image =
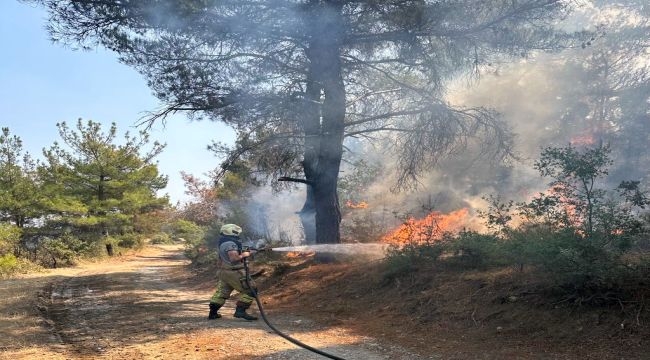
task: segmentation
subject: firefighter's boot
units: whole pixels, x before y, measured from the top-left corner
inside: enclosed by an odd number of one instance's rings
[[[254,320],[258,320],[258,318],[257,317],[246,313],[246,311],[250,306],[250,304],[247,304],[239,302],[238,301],[234,315],[235,318],[242,318],[242,319],[250,321]]]
[[[208,320],[211,320],[221,318],[221,316],[218,312],[222,305],[214,303],[210,303],[209,306],[210,312],[209,310]]]

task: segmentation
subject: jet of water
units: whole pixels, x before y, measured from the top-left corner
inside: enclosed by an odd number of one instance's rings
[[[305,252],[328,253],[355,255],[368,255],[383,256],[388,245],[387,244],[373,243],[359,243],[349,244],[327,244],[307,245],[280,247],[272,248],[271,251],[284,252]]]

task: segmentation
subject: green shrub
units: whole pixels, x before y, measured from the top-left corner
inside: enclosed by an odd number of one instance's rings
[[[215,251],[209,251],[199,250],[188,255],[188,253],[186,250],[186,255],[191,261],[193,266],[200,268],[207,268],[214,267],[217,265],[219,257],[218,253]]]
[[[580,149],[569,146],[562,148],[548,148],[543,150],[540,160],[535,163],[535,167],[543,176],[552,178],[550,194],[541,194],[530,202],[518,204],[519,213],[526,221],[525,225],[504,232],[511,261],[521,267],[529,265],[551,280],[555,287],[566,291],[576,298],[603,298],[602,294],[622,294],[624,284],[642,279],[643,272],[628,265],[625,259],[633,249],[643,250],[641,245],[648,236],[647,222],[638,214],[649,202],[638,181],[623,181],[617,189],[618,195],[598,188],[598,180],[608,174],[607,168],[612,164],[609,156],[610,150],[607,146],[601,147]]]
[[[392,246],[387,249],[386,256],[383,263],[384,269],[382,275],[385,281],[388,281],[405,276],[415,271],[420,267],[426,264],[431,264],[437,262],[448,246],[445,240],[438,241],[420,244],[412,243],[402,246]]]
[[[70,234],[64,234],[63,236],[56,238],[46,238],[41,241],[37,250],[37,255],[41,263],[45,266],[55,268],[62,266],[69,266],[74,264],[76,258],[80,255],[86,253],[89,248],[87,244]]]
[[[509,264],[508,256],[506,248],[503,243],[497,236],[488,234],[482,234],[471,231],[463,231],[448,241],[448,248],[454,255],[448,258],[448,262],[455,262],[469,268],[484,268],[492,266],[500,266]]]
[[[186,243],[191,243],[195,244],[201,242],[206,232],[204,228],[200,226],[193,222],[181,219],[174,221],[171,227],[171,236],[175,239],[184,239]]]
[[[14,254],[6,254],[0,257],[0,273],[5,274],[12,273],[15,268],[17,267],[18,263],[18,261]]]
[[[21,229],[14,225],[6,223],[0,223],[0,254],[13,253],[18,245],[20,239],[21,233]]]
[[[115,244],[121,248],[130,249],[135,249],[142,248],[145,243],[145,236],[141,234],[133,233],[129,233],[115,237]]]
[[[206,228],[191,221],[180,219],[175,222],[172,227],[172,236],[176,239],[184,239],[185,248],[184,253],[187,258],[191,260],[194,265],[202,266],[204,263],[203,259],[201,259],[203,251],[201,250],[206,248],[205,238],[206,236]],[[205,262],[213,261],[217,259],[206,259]]]
[[[152,236],[151,241],[152,244],[169,244],[173,243],[172,239],[169,234],[165,233],[159,233]]]
[[[464,231],[456,235],[447,233],[440,239],[423,243],[409,243],[400,247],[396,246],[389,248],[385,259],[386,275],[389,277],[406,273],[423,264],[440,263],[451,264],[469,269],[508,265],[510,258],[508,251],[503,240],[494,235],[477,233],[472,231]]]
[[[521,266],[529,265],[534,267],[552,281],[555,286],[580,293],[586,291],[606,290],[615,287],[621,277],[625,277],[627,271],[621,258],[623,252],[611,250],[604,245],[610,242],[596,238],[586,239],[567,229],[556,231],[543,227],[531,227],[531,228],[514,231],[510,234],[508,245],[512,261]]]
[[[0,257],[0,278],[7,278],[13,275],[21,273],[26,273],[40,270],[42,268],[37,265],[31,262],[26,259],[20,258],[12,254],[6,254]]]
[[[200,267],[205,267],[217,263],[218,258],[217,247],[217,243],[219,236],[220,225],[213,223],[211,226],[201,227],[204,235],[200,238],[192,238],[186,239],[185,248],[184,252],[186,257],[191,260],[193,266]]]
[[[415,253],[412,248],[407,249],[403,249],[396,247],[390,247],[388,250],[383,263],[384,267],[382,275],[385,282],[389,282],[397,278],[400,278],[412,272],[416,271],[417,267],[415,266],[415,262],[419,261]]]

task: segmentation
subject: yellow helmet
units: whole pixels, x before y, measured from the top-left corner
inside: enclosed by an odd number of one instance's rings
[[[221,234],[233,236],[239,236],[242,231],[241,227],[235,224],[226,224],[222,226],[220,230]]]

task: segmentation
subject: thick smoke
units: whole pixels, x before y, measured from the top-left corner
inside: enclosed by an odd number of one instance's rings
[[[598,9],[592,3],[585,3],[581,13],[559,25],[573,30],[586,29],[594,32],[594,37],[577,49],[568,49],[559,53],[549,54],[540,53],[510,64],[492,68],[481,74],[480,81],[471,83],[460,81],[451,85],[446,100],[457,106],[492,108],[499,112],[516,136],[514,152],[516,157],[506,163],[486,161],[478,157],[480,149],[469,146],[466,152],[454,154],[421,176],[417,190],[403,193],[391,193],[395,179],[390,176],[399,159],[386,152],[381,159],[374,160],[386,165],[385,176],[377,179],[367,192],[368,209],[376,208],[373,213],[385,219],[386,211],[377,210],[390,208],[393,215],[393,224],[399,223],[401,213],[421,218],[430,209],[446,213],[465,207],[474,210],[486,210],[487,203],[482,198],[491,194],[508,200],[525,201],[548,188],[549,179],[542,178],[532,165],[545,147],[611,145],[614,164],[606,183],[600,185],[607,189],[614,189],[621,180],[648,180],[647,160],[649,156],[647,146],[650,127],[648,105],[650,94],[647,68],[650,63],[647,53],[649,22],[632,8],[621,6],[604,6]],[[630,97],[630,92],[645,91],[643,96]],[[634,103],[626,107],[626,101]]]
[[[454,106],[483,107],[496,110],[516,136],[513,151],[514,156],[506,161],[492,161],[479,157],[481,148],[470,140],[465,151],[455,153],[422,174],[416,189],[404,192],[393,192],[397,181],[394,170],[402,159],[396,157],[389,146],[375,141],[371,144],[355,140],[346,142],[348,165],[361,158],[382,169],[375,180],[355,194],[355,201],[365,201],[368,208],[346,208],[345,197],[341,199],[345,227],[355,219],[363,219],[362,214],[380,230],[388,230],[400,223],[406,216],[422,217],[432,210],[448,213],[463,208],[469,208],[473,217],[477,210],[486,208],[485,196],[496,195],[508,200],[523,201],[548,188],[549,179],[541,178],[532,165],[543,148],[551,146],[586,146],[611,145],[616,166],[607,187],[612,189],[619,180],[647,180],[649,157],[647,147],[650,124],[648,120],[648,102],[650,94],[648,48],[649,20],[632,1],[629,6],[584,1],[580,11],[557,26],[573,31],[584,30],[594,31],[594,36],[579,47],[552,54],[537,53],[509,64],[491,65],[482,69],[479,81],[468,82],[464,80],[449,84],[445,100]],[[298,244],[302,236],[297,213],[305,202],[304,188],[280,195],[264,189],[255,194],[256,204],[249,214],[257,214],[259,206],[266,208],[265,219],[252,215],[259,232],[269,233],[273,237],[286,237]],[[341,177],[350,172],[352,167],[343,164]]]

